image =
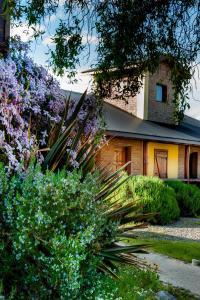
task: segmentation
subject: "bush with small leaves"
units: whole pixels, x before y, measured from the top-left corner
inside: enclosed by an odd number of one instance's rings
[[[160,179],[156,177],[138,176],[133,176],[128,182],[128,187],[129,191],[135,199],[138,204],[141,205],[141,208],[144,213],[157,213],[153,219],[152,218],[152,223],[165,224],[169,223],[179,218],[180,212],[176,199],[175,193],[172,188],[166,186],[164,182]]]
[[[95,201],[95,196],[99,190],[95,175],[87,174],[84,180],[80,171],[69,172],[63,171],[56,173],[48,171],[42,174],[40,166],[31,165],[26,174],[19,172],[8,181],[2,167],[0,170],[1,174],[0,181],[1,213],[0,254],[1,274],[0,279],[4,288],[4,296],[9,295],[13,290],[17,291],[14,299],[87,299],[83,297],[85,289],[91,297],[95,290],[95,286],[100,279],[97,267],[101,258],[98,254],[101,248],[112,240],[116,229],[116,223],[108,223],[103,212],[104,207],[101,202]]]
[[[182,217],[183,216],[196,216],[200,214],[200,190],[198,186],[183,183],[183,182],[176,180],[172,180],[174,181],[167,181],[166,183],[169,187],[173,188],[176,194],[176,198],[178,202]]]

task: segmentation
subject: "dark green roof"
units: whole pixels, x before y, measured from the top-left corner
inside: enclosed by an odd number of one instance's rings
[[[108,103],[104,103],[104,112],[105,120],[107,128],[107,135],[130,138],[149,140],[159,141],[172,143],[185,144],[196,145],[200,145],[200,121],[187,116],[185,118],[181,125],[170,126],[154,122],[143,120],[136,117],[131,114],[124,111]]]

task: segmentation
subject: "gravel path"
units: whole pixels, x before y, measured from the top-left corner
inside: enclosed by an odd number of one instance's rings
[[[146,239],[150,239],[171,240],[190,240],[200,242],[200,218],[181,218],[180,220],[170,225],[163,226],[151,225],[150,225],[146,228],[134,230],[134,232],[139,238]]]

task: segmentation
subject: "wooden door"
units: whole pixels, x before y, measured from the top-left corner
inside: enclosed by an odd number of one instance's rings
[[[155,149],[154,152],[154,176],[157,176],[161,178],[167,178],[167,174],[168,156],[168,151],[166,150],[159,150]]]
[[[198,157],[198,153],[196,152],[194,152],[190,154],[189,165],[189,174],[190,178],[194,179],[197,178],[197,173]]]
[[[115,148],[114,151],[114,164],[115,170],[117,170],[123,166],[126,162],[126,154],[125,147],[117,147],[119,148]]]

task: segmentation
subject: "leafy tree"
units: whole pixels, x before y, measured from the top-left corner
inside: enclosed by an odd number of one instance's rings
[[[153,72],[158,65],[160,56],[164,55],[171,66],[171,77],[175,92],[175,102],[179,118],[183,117],[184,110],[188,106],[187,101],[187,89],[193,73],[193,64],[197,57],[200,45],[200,36],[199,38],[200,26],[199,18],[200,12],[200,0],[146,0],[142,1],[138,0],[129,0],[125,1],[121,0],[106,1],[96,0],[78,0],[74,1],[70,0],[61,1],[57,0],[45,0],[41,1],[29,0],[24,3],[18,0],[12,1],[4,0],[4,7],[6,12],[8,11],[15,21],[20,23],[26,19],[30,27],[35,28],[35,24],[42,24],[45,17],[49,17],[55,15],[61,5],[64,12],[64,17],[59,20],[53,39],[55,43],[55,49],[50,49],[50,61],[57,73],[62,75],[65,70],[70,71],[68,76],[73,76],[75,68],[80,62],[80,58],[79,54],[87,49],[89,54],[90,46],[88,42],[85,46],[83,42],[83,36],[86,31],[89,37],[92,33],[96,35],[99,41],[96,46],[98,56],[97,71],[101,71],[98,75],[98,82],[101,83],[101,92],[104,96],[108,95],[112,85],[118,86],[120,91],[120,82],[125,76],[128,82],[121,92],[122,97],[136,93],[141,85],[141,80],[142,76],[146,70]],[[44,33],[35,29],[35,38]],[[116,71],[110,73],[111,68]]]

